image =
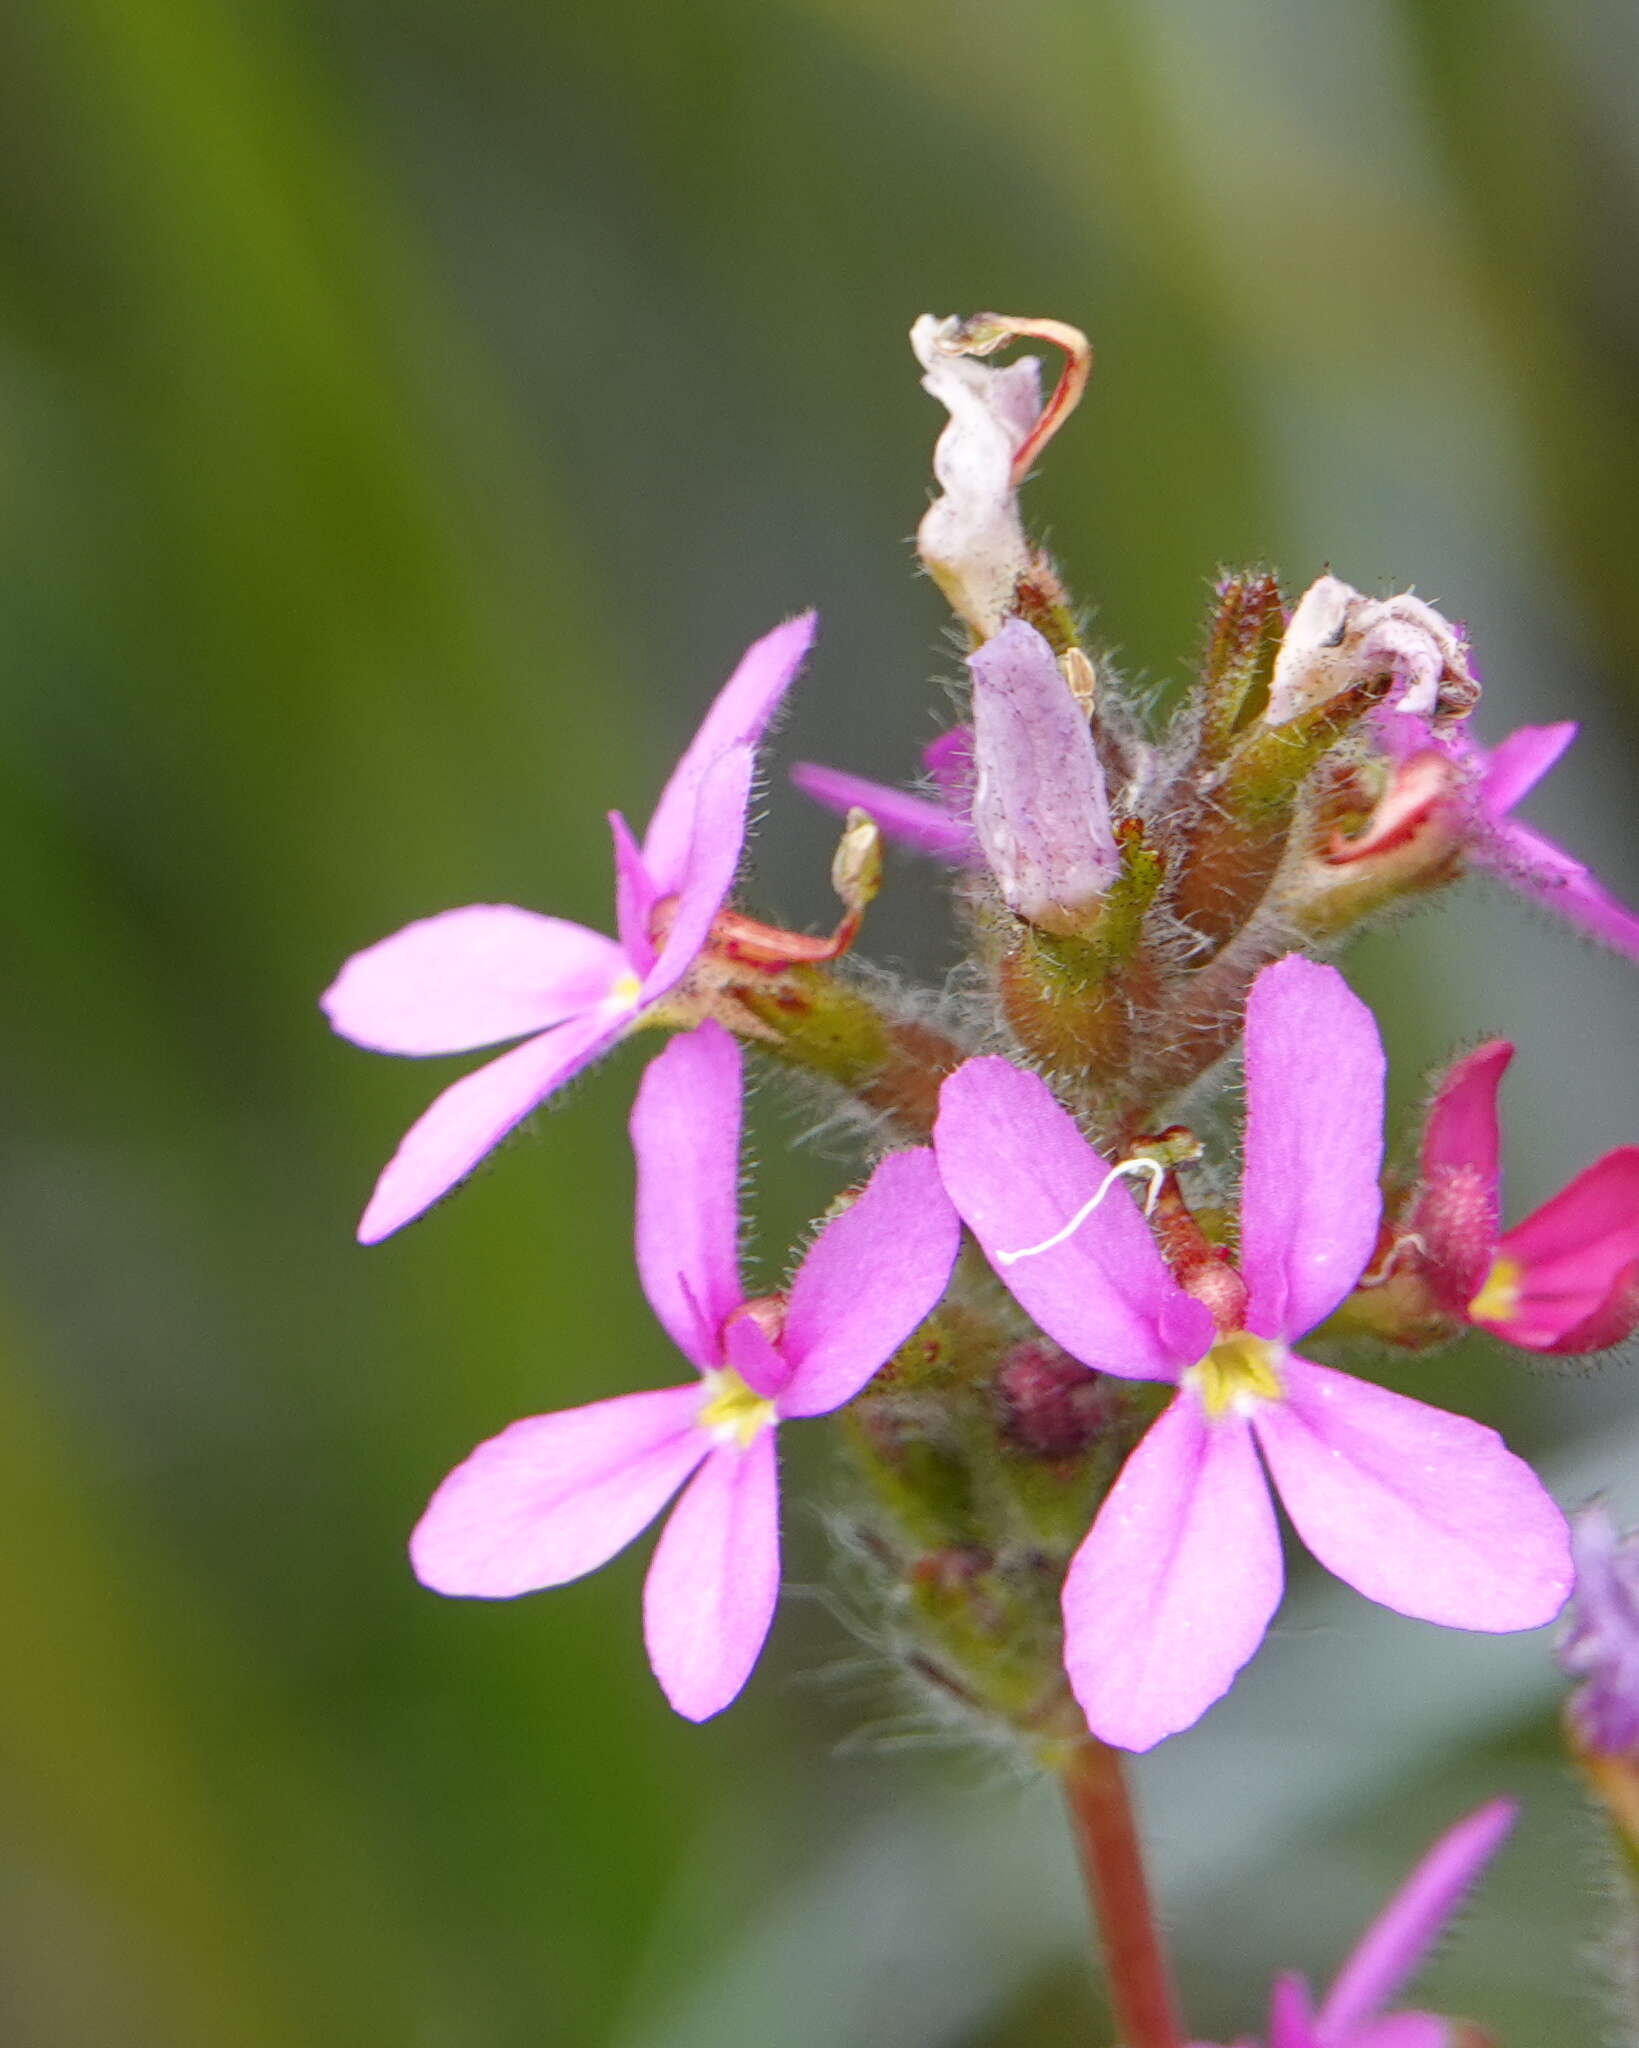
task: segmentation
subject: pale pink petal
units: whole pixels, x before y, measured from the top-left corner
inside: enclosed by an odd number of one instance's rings
[[[483,904],[452,910],[414,923],[349,959],[320,1002],[334,1030],[356,1043],[383,1052],[416,1056],[466,1051],[542,1030],[597,1006],[630,969],[622,949],[607,937],[574,923],[511,906]]]
[[[1421,1152],[1422,1171],[1427,1178],[1442,1169],[1474,1168],[1493,1187],[1500,1178],[1500,1128],[1497,1103],[1500,1084],[1516,1050],[1508,1041],[1496,1040],[1487,1042],[1455,1063],[1440,1081],[1428,1114]]]
[[[1486,809],[1495,818],[1511,810],[1553,768],[1577,735],[1578,724],[1569,721],[1555,724],[1520,728],[1500,742],[1485,758],[1480,797]]]
[[[1623,1339],[1639,1321],[1639,1146],[1610,1151],[1499,1240],[1497,1255],[1519,1269],[1519,1301],[1508,1317],[1486,1319],[1486,1326],[1511,1343],[1542,1351],[1603,1349]]]
[[[960,1223],[942,1186],[932,1151],[921,1148],[895,1153],[880,1162],[859,1199],[824,1227],[804,1258],[790,1289],[781,1349],[793,1373],[779,1401],[782,1415],[805,1416],[828,1413],[853,1398],[941,1301],[960,1244]]]
[[[1476,846],[1475,853],[1513,885],[1594,938],[1630,958],[1639,959],[1639,914],[1621,902],[1581,863],[1554,842],[1529,827],[1509,818],[1496,826],[1488,842]]]
[[[1318,2028],[1325,2039],[1363,2048],[1368,2040],[1387,2048],[1420,2048],[1424,2040],[1438,2045],[1443,2035],[1368,2027],[1417,1971],[1514,1825],[1518,1807],[1510,1800],[1494,1800],[1465,1817],[1434,1844],[1358,1943],[1323,2001]],[[1406,2014],[1400,2018],[1440,2027],[1427,2015]]]
[[[633,1394],[518,1422],[480,1446],[441,1483],[411,1538],[411,1560],[418,1579],[435,1591],[458,1596],[505,1598],[568,1582],[602,1565],[635,1538],[712,1448],[710,1437],[695,1425],[702,1398],[698,1382],[684,1387]]]
[[[868,812],[888,840],[957,865],[970,857],[974,850],[971,832],[963,821],[952,816],[942,803],[819,764],[797,763],[790,770],[790,779],[804,794],[840,816],[855,806]]]
[[[670,923],[657,960],[643,981],[643,1001],[658,1001],[683,979],[695,962],[732,887],[744,845],[754,761],[749,747],[732,748],[706,769],[698,782],[694,838],[682,866]]]
[[[676,1506],[657,1545],[644,1588],[644,1631],[650,1662],[671,1706],[680,1714],[697,1723],[724,1709],[742,1690],[766,1640],[777,1602],[780,1574],[775,1430],[768,1428],[745,1450],[726,1445],[714,1451]]]
[[[1142,1751],[1194,1723],[1225,1691],[1258,1647],[1281,1597],[1283,1578],[1280,1544],[1268,1490],[1245,1422],[1233,1414],[1211,1423],[1193,1394],[1179,1394],[1130,1456],[1069,1569],[1063,1592],[1066,1667],[1093,1734],[1121,1748]]]
[[[1088,719],[1069,688],[1044,637],[1021,618],[1011,618],[967,658],[973,681],[974,759],[977,773],[973,805],[973,829],[1005,903],[1019,916],[1052,932],[1072,932],[1102,897],[1120,869],[1103,774]]]
[[[645,977],[655,963],[656,951],[652,936],[652,918],[659,896],[629,827],[620,812],[608,813],[613,841],[617,927],[621,945],[634,972]]]
[[[630,1013],[605,1009],[564,1023],[487,1063],[442,1092],[407,1133],[378,1181],[356,1233],[361,1244],[377,1243],[415,1218],[464,1179],[495,1145],[549,1096],[616,1041],[627,1027]]]
[[[817,630],[817,616],[812,611],[788,621],[753,643],[717,696],[666,785],[650,821],[643,845],[644,861],[662,896],[681,890],[694,847],[696,814],[700,785],[709,768],[732,747],[756,748],[810,649]]]
[[[1554,1619],[1570,1590],[1572,1573],[1565,1519],[1528,1466],[1488,1427],[1293,1356],[1282,1367],[1286,1398],[1258,1404],[1252,1422],[1278,1491],[1302,1539],[1320,1562],[1367,1597],[1411,1617],[1484,1633],[1536,1628]]]
[[[1250,1290],[1248,1327],[1266,1338],[1297,1337],[1323,1320],[1350,1292],[1374,1251],[1379,1220],[1385,1061],[1374,1018],[1336,970],[1291,954],[1259,973],[1247,1003],[1245,1064],[1247,1104],[1241,1208],[1240,1268]]]
[[[1009,1262],[1003,1255],[1041,1244],[1065,1227],[1108,1180],[1108,1169],[1040,1078],[997,1057],[969,1060],[943,1084],[934,1144],[946,1190],[1008,1288],[1044,1331],[1083,1362],[1124,1377],[1169,1380],[1208,1351],[1215,1335],[1211,1315],[1174,1282],[1144,1220],[1121,1180],[1109,1183],[1098,1206],[1065,1242],[1048,1251]]]
[[[643,1289],[659,1321],[684,1355],[703,1370],[720,1364],[722,1325],[743,1299],[739,1266],[739,1173],[742,1109],[742,1063],[738,1045],[721,1026],[711,1021],[675,1039],[647,1066],[629,1122],[637,1162],[636,1257]]]

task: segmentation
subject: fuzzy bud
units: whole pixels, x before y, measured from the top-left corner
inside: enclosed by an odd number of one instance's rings
[[[1619,1757],[1639,1755],[1639,1535],[1620,1536],[1607,1510],[1595,1504],[1573,1519],[1572,1538],[1577,1584],[1557,1648],[1558,1662],[1567,1675],[1580,1681],[1567,1710],[1581,1747],[1596,1756]]]
[[[1041,1342],[1025,1342],[1011,1350],[996,1372],[995,1386],[1004,1437],[1018,1450],[1028,1456],[1060,1462],[1081,1455],[1112,1423],[1112,1405],[1103,1378],[1058,1349]]]
[[[1293,612],[1275,660],[1265,723],[1278,726],[1328,701],[1365,678],[1385,674],[1394,677],[1390,702],[1399,711],[1427,718],[1465,716],[1478,698],[1479,685],[1469,669],[1467,649],[1458,632],[1439,612],[1410,593],[1375,601],[1328,573],[1309,587]]]
[[[1089,724],[1046,641],[1031,627],[1015,618],[972,656],[975,785],[973,827],[1006,904],[1021,918],[1047,932],[1068,936],[1082,927],[1122,867],[1111,823],[1104,777]]]

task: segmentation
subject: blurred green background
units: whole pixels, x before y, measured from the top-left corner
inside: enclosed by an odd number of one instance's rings
[[[1628,0],[688,0],[24,0],[0,17],[0,852],[7,996],[0,1008],[0,2039],[19,2048],[934,2048],[1108,2041],[1054,1807],[1009,1767],[920,1728],[813,1594],[825,1548],[818,1512],[794,1512],[795,1586],[750,1695],[704,1731],[664,1711],[637,1642],[638,1555],[550,1599],[494,1608],[436,1601],[408,1578],[403,1536],[446,1465],[512,1416],[664,1379],[673,1369],[627,1267],[629,1058],[614,1060],[447,1208],[377,1252],[350,1241],[374,1171],[444,1076],[332,1041],[313,1003],[343,955],[418,914],[487,898],[605,919],[604,807],[644,812],[671,753],[746,640],[811,601],[826,631],[779,750],[896,776],[932,728],[946,623],[909,550],[938,423],[902,339],[913,315],[993,306],[1078,320],[1100,348],[1093,392],[1029,499],[1127,673],[1157,687],[1181,673],[1213,567],[1251,557],[1430,596],[1470,623],[1489,686],[1481,729],[1576,715],[1587,737],[1533,811],[1639,898],[1632,815],[1639,639],[1639,19]],[[1464,1804],[1503,1788],[1529,1799],[1522,1834],[1430,1990],[1524,2044],[1599,2038],[1585,1936],[1602,1915],[1596,1839],[1555,1756],[1549,1647],[1425,1632],[1304,1580],[1268,1653],[1228,1706],[1140,1774],[1197,2033],[1251,2027],[1277,1964],[1325,1972],[1401,1865]],[[1514,1198],[1526,1205],[1639,1122],[1630,971],[1480,890],[1355,952],[1350,969],[1381,1006],[1405,1101],[1452,1039],[1506,1031],[1525,1049],[1510,1101]],[[1476,1349],[1404,1377],[1533,1441],[1565,1498],[1623,1484],[1639,1443],[1628,1379],[1518,1376]],[[759,852],[759,900],[795,920],[824,917],[827,833],[775,776]],[[772,1094],[758,1110],[771,1248],[835,1185]],[[874,923],[876,948],[941,970],[947,943],[930,878],[902,865]]]

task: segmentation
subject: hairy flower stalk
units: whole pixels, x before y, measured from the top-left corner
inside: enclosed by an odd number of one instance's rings
[[[616,937],[503,904],[439,911],[350,959],[323,1000],[335,1030],[367,1048],[418,1058],[517,1043],[446,1088],[403,1139],[359,1226],[371,1243],[422,1215],[562,1086],[631,1032],[665,1033],[634,1108],[637,1279],[689,1377],[522,1421],[484,1442],[441,1483],[411,1539],[414,1571],[439,1593],[501,1599],[581,1577],[661,1522],[644,1595],[644,1641],[665,1698],[690,1720],[717,1714],[746,1686],[776,1617],[780,1582],[779,1430],[824,1416],[846,1475],[838,1523],[862,1626],[920,1710],[1006,1740],[1063,1783],[1126,2048],[1180,2048],[1185,2036],[1153,1915],[1118,1751],[1152,1749],[1201,1721],[1257,1651],[1284,1595],[1275,1498],[1320,1564],[1409,1623],[1502,1633],[1553,1621],[1573,1582],[1567,1523],[1539,1480],[1484,1422],[1411,1399],[1311,1352],[1358,1335],[1413,1351],[1470,1331],[1539,1358],[1608,1349],[1639,1328],[1639,1146],[1619,1144],[1524,1220],[1505,1222],[1497,1092],[1514,1047],[1488,1040],[1436,1083],[1412,1172],[1385,1172],[1384,1053],[1374,1018],[1318,951],[1473,872],[1490,876],[1618,952],[1639,959],[1639,919],[1575,858],[1516,816],[1575,728],[1528,725],[1488,751],[1471,731],[1480,690],[1466,632],[1411,592],[1372,598],[1327,572],[1290,604],[1267,569],[1217,578],[1196,678],[1158,730],[1124,697],[1114,665],[1082,643],[1066,585],[1023,521],[1019,487],[1074,408],[1092,363],[1086,338],[1058,322],[990,315],[917,321],[911,340],[927,389],[947,410],[917,550],[965,631],[964,702],[907,789],[813,762],[792,770],[803,792],[845,820],[830,874],[841,912],[829,933],[796,932],[753,911],[743,870],[757,757],[815,636],[807,616],[754,641],[669,778],[642,842],[614,818]],[[1265,2048],[1449,2048],[1469,2036],[1436,2016],[1390,2009],[1429,1942],[1512,1823],[1502,1802],[1452,1829],[1365,1938],[1317,2009],[1298,1978],[1276,1980]],[[753,1284],[740,1262],[742,1087],[752,1065],[821,1093],[833,1142],[854,1150],[791,1273]],[[1561,1654],[1582,1685],[1569,1714],[1579,1762],[1634,1841],[1633,1561],[1604,1524],[1585,1520],[1576,1537],[1579,1602]],[[964,957],[947,986],[927,991],[855,964],[877,893],[919,886],[898,852],[933,860],[948,880]],[[1056,346],[1066,365],[1046,401],[1034,359],[995,360],[1021,338]],[[1225,1056],[1243,1047],[1245,1119],[1221,1113]]]

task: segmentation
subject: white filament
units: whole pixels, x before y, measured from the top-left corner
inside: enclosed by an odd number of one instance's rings
[[[1119,1163],[1108,1172],[1096,1191],[1064,1226],[1047,1239],[1030,1247],[1008,1251],[1000,1249],[995,1255],[999,1264],[1008,1265],[1048,1251],[1069,1240],[1100,1205],[1115,1182],[1120,1178],[1132,1176],[1146,1179],[1149,1183],[1144,1202],[1145,1217],[1152,1215],[1166,1174],[1166,1168],[1154,1158],[1135,1157]]]

